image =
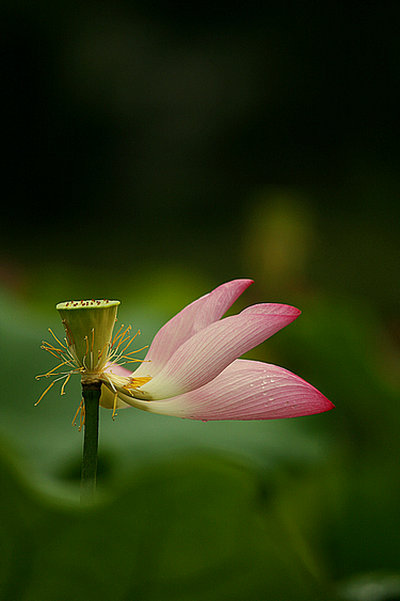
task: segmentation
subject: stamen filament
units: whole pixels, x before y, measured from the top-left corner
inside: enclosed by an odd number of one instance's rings
[[[108,377],[106,373],[103,373],[103,378],[104,376],[107,380],[114,393],[117,393],[116,387],[115,386],[111,379]]]
[[[122,352],[125,352],[126,350],[135,339],[136,338],[139,333],[140,335],[140,330],[138,330],[134,336],[130,338],[129,342],[127,344],[123,350]],[[145,346],[144,348],[146,348]],[[137,352],[136,350],[135,352]]]
[[[65,394],[65,388],[72,374],[70,372],[66,377],[64,382],[61,388],[61,393],[60,391],[61,396]]]
[[[124,332],[119,336],[118,344],[116,345],[115,350],[116,350],[127,340],[129,340],[129,331],[131,330],[131,326],[128,326]],[[115,340],[112,345],[113,347],[115,343],[117,341]]]
[[[134,350],[135,351],[131,351],[124,356],[127,356],[133,354],[134,354],[143,350],[149,347],[149,345],[146,345],[142,347],[142,348]],[[123,352],[125,353],[125,348]]]
[[[121,330],[125,327],[123,323],[114,337],[113,337],[111,345],[113,348],[114,346],[120,338],[124,335],[125,331],[122,332]]]
[[[80,423],[78,430],[80,432],[85,424],[85,414],[86,416],[85,408],[85,404],[83,399],[82,398],[81,404]]]
[[[54,349],[54,353],[53,350],[43,345],[40,348],[48,352],[52,355],[58,359],[63,355],[63,351],[60,349]],[[59,354],[56,354],[57,353]]]
[[[117,392],[114,394],[113,405],[112,417],[113,421],[114,421],[117,414],[117,404],[118,394]]]
[[[49,327],[48,330],[53,337],[64,349],[67,348],[57,337]]]
[[[74,426],[76,425],[76,421],[80,411],[81,411],[83,404],[83,398],[80,403],[72,421],[72,426]]]
[[[46,348],[49,348],[55,351],[60,352],[64,352],[63,350],[56,347],[52,344],[47,341],[43,340],[42,343],[42,344],[46,346]]]
[[[101,359],[106,348],[110,346],[108,342],[107,341],[101,350],[100,352],[99,350],[97,362],[99,363]]]
[[[39,379],[43,377],[48,377],[53,374],[56,370],[63,366],[64,365],[69,364],[71,363],[67,360],[58,365],[48,372],[44,374],[37,375],[35,379]]]
[[[86,347],[85,352],[85,353],[84,357],[86,358],[89,352],[89,343],[88,338],[86,335],[84,338]]]
[[[54,380],[45,390],[39,398],[34,405],[35,407],[39,404],[42,399],[52,387],[56,382],[58,380]]]
[[[121,324],[120,328],[118,330],[114,336],[112,340],[112,342],[111,346],[113,346],[122,329],[124,328],[124,324]]]

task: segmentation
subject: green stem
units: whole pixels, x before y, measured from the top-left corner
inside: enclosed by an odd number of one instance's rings
[[[96,487],[97,460],[98,442],[99,414],[99,402],[101,391],[101,382],[94,382],[92,383],[82,384],[82,392],[84,403],[85,419],[82,464],[81,477],[81,502],[93,500]]]

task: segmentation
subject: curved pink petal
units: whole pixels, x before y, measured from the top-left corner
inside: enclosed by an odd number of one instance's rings
[[[132,376],[132,370],[130,370],[126,368],[119,364],[109,361],[106,365],[105,369],[104,370],[105,373],[112,373],[118,376],[126,377],[128,378]]]
[[[301,312],[297,309],[287,305],[263,304],[258,306],[253,314],[250,307],[237,315],[225,318],[212,324],[195,334],[180,346],[170,358],[162,370],[151,380],[141,387],[139,398],[145,398],[149,400],[162,399],[182,394],[200,387],[212,380],[236,359],[249,350],[256,346],[293,321]]]
[[[200,388],[170,399],[146,402],[126,399],[131,405],[157,413],[198,420],[260,420],[296,417],[320,413],[332,409],[334,406],[326,397],[310,384],[284,368],[262,362],[246,360],[236,360],[213,380]]]
[[[212,323],[220,319],[242,293],[254,282],[250,279],[237,279],[221,285],[207,294],[189,304],[165,324],[156,334],[145,358],[145,362],[135,371],[139,374],[156,375],[167,362],[173,353],[189,338]]]
[[[293,315],[295,319],[301,314],[300,310],[290,305],[278,303],[259,303],[247,307],[241,311],[241,314],[258,314],[269,315],[267,314],[276,315]]]

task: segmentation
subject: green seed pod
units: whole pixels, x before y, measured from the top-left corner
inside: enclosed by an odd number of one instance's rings
[[[59,312],[65,329],[68,350],[75,362],[85,368],[85,373],[89,375],[100,373],[107,362],[111,346],[112,336],[114,326],[120,301],[114,300],[83,300],[79,301],[67,301],[56,304],[56,308]]]

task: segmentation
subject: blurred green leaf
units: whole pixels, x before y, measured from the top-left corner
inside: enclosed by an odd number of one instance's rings
[[[0,598],[25,601],[104,600],[157,599],[195,600],[274,599],[308,600],[312,598],[332,599],[328,584],[309,570],[284,529],[273,501],[276,493],[272,487],[267,497],[257,474],[231,462],[210,456],[201,458],[192,457],[160,464],[137,472],[133,480],[125,483],[112,500],[106,500],[91,508],[83,509],[58,505],[30,490],[2,457],[0,470],[2,487],[1,510],[6,519],[2,525],[2,538],[7,546],[7,560],[2,565],[2,587]]]

